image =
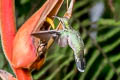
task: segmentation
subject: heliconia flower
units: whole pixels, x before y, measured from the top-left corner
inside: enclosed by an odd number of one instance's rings
[[[45,24],[47,17],[48,17],[52,19],[54,18],[51,16],[55,16],[58,12],[60,8],[63,3],[64,0],[47,0],[40,9],[33,14],[20,28],[16,33],[16,26],[15,28],[16,23],[15,22],[14,5],[14,0],[0,0],[0,22],[1,34],[2,42],[4,53],[6,57],[9,62],[11,67],[16,75],[16,78],[16,79],[21,80],[32,80],[32,77],[29,70],[33,68],[35,69],[39,69],[43,64],[45,59],[45,57],[42,53],[43,53],[45,53],[48,48],[49,48],[53,41],[49,42],[47,41],[49,40],[45,40],[45,42],[40,43],[42,42],[39,41],[43,38],[38,38],[31,35],[34,32],[40,31],[42,29],[48,30],[50,26],[50,23],[47,27]],[[70,18],[72,13],[72,9],[73,5],[68,7],[70,8],[65,14],[65,16]],[[60,25],[59,25],[57,29],[60,29]],[[43,44],[46,42],[47,42],[48,45]],[[71,0],[72,4],[74,1],[75,0]],[[14,80],[15,78],[14,78],[10,80]],[[42,52],[41,54],[41,50]],[[27,69],[24,69],[25,68]]]

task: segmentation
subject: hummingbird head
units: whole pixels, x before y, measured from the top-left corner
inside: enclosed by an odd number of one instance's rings
[[[57,18],[62,24],[64,29],[65,28],[69,28],[69,19],[66,17],[62,17],[54,16],[54,18]]]

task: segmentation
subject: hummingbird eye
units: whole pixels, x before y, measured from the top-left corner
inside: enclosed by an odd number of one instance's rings
[[[69,19],[67,17],[63,17],[65,18],[62,18],[62,20],[65,25],[65,26],[69,26]]]

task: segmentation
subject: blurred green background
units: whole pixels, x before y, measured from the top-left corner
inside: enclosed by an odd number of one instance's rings
[[[72,49],[68,46],[65,48],[60,48],[57,44],[53,44],[53,45],[49,50],[46,57],[46,61],[42,68],[38,71],[33,71],[32,73],[34,80],[120,80],[120,20],[120,0],[76,0],[73,11],[73,15],[70,21],[71,24],[73,28],[79,31],[84,41],[85,47],[86,68],[84,73],[80,73],[77,69],[75,63]],[[21,25],[37,10],[43,5],[46,0],[15,0],[16,14],[17,29],[18,27],[19,29]],[[7,72],[13,73],[9,66],[9,65],[3,54],[3,50],[0,44],[0,68],[9,71]],[[66,10],[66,0],[65,0],[58,14],[58,16],[63,16],[63,15]],[[56,26],[58,22],[59,21],[55,21]]]

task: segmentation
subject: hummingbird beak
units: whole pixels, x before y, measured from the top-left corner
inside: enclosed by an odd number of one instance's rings
[[[53,16],[53,17],[58,19],[59,21],[63,23],[63,22],[62,18],[61,18],[57,16]]]
[[[62,25],[63,29],[65,29],[65,25],[64,20],[63,18],[57,16],[53,16],[53,17],[58,19],[61,23],[63,26]]]

